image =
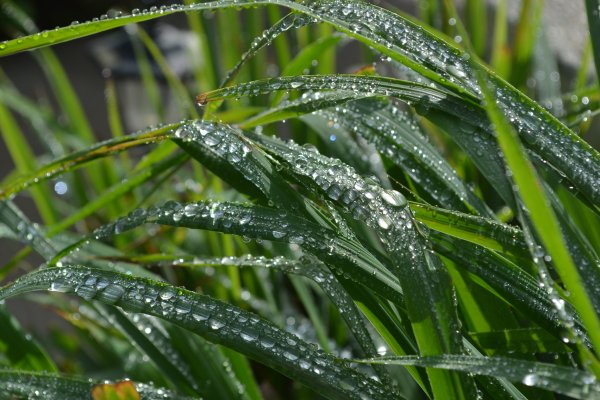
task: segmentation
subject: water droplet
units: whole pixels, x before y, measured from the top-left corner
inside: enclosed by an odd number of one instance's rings
[[[384,201],[390,205],[396,207],[403,207],[407,205],[407,200],[402,194],[395,190],[384,190],[381,192],[381,196]]]
[[[101,298],[103,299],[108,303],[113,304],[119,301],[124,294],[126,290],[121,286],[117,284],[110,284],[102,291]]]
[[[285,232],[274,230],[272,233],[274,237],[274,238],[278,239],[283,238],[286,234]]]
[[[218,330],[225,326],[225,323],[217,319],[211,319],[209,323],[211,329],[216,330]]]
[[[49,290],[52,291],[65,293],[71,291],[72,289],[72,285],[65,281],[61,280],[57,280],[53,282],[52,283]]]
[[[529,374],[525,375],[522,381],[523,384],[527,386],[533,386],[537,384],[538,380],[538,376],[535,374]]]
[[[383,214],[377,219],[377,223],[379,226],[381,228],[385,230],[389,229],[392,223],[392,222],[391,218],[387,215]]]

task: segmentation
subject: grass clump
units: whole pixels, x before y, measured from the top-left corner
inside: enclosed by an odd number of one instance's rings
[[[540,9],[525,7],[512,43],[507,41],[504,1],[500,4],[492,28],[476,23],[486,11],[484,1],[468,1],[464,24],[451,2],[438,9],[431,0],[418,20],[362,1],[219,1],[112,14],[92,21],[41,33],[13,3],[5,2],[5,12],[26,36],[0,43],[0,57],[31,49],[45,67],[64,119],[59,120],[43,106],[19,94],[5,76],[0,87],[0,129],[15,166],[0,185],[0,235],[23,244],[22,250],[1,268],[0,300],[21,296],[65,320],[72,327],[32,340],[5,305],[0,310],[0,395],[9,398],[136,398],[220,398],[273,399],[293,393],[294,398],[453,399],[600,398],[598,351],[600,347],[600,223],[600,155],[585,140],[598,107],[598,86],[585,79],[589,65],[582,65],[577,84],[568,90],[554,85],[550,99],[526,84],[556,63],[551,52],[535,53]],[[130,29],[144,90],[162,123],[125,135],[121,123],[129,105],[120,106],[113,79],[107,78],[106,101],[113,138],[99,142],[51,45],[184,11],[205,62],[196,64],[193,82],[183,81],[171,71],[165,55],[143,28]],[[35,157],[14,116],[25,116],[52,141],[45,156]],[[159,69],[179,107],[176,120],[166,119],[152,65]],[[351,45],[360,45],[365,59],[350,72],[335,55]],[[30,196],[39,216],[24,214],[19,205]],[[589,31],[599,29],[592,6]],[[32,251],[44,259],[40,265],[29,262]],[[589,50],[597,57],[595,39]]]

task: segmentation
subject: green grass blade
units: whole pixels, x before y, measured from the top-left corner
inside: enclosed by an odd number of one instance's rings
[[[405,296],[406,305],[413,329],[421,354],[442,354],[448,352],[461,352],[461,343],[459,337],[455,310],[450,298],[451,287],[448,275],[435,254],[429,250],[407,206],[406,200],[398,191],[386,190],[366,182],[350,167],[336,160],[331,159],[292,143],[279,145],[271,138],[268,147],[301,182],[335,202],[344,212],[365,223],[376,232],[391,257],[390,269],[400,280]],[[469,395],[469,381],[459,382],[453,375],[428,372],[434,393],[451,393],[458,398]]]
[[[9,110],[2,104],[0,104],[0,133],[8,149],[10,155],[16,167],[20,174],[25,175],[35,170],[37,162],[36,158],[25,140],[25,137]],[[32,191],[32,196],[43,220],[47,223],[52,223],[57,220],[56,211],[52,208],[47,200],[52,197],[49,188],[45,187],[39,187]]]
[[[564,340],[564,327],[556,314],[554,305],[536,279],[513,263],[497,254],[484,248],[432,231],[431,235],[434,251],[454,261],[471,273],[481,278],[481,282],[476,282],[492,292],[497,294],[510,305],[518,305],[517,309],[522,313],[560,339]],[[581,335],[585,335],[580,322],[575,316],[575,328]],[[567,312],[572,315],[574,311],[570,305],[566,303]]]
[[[502,197],[505,202],[514,207],[510,184],[505,175],[502,161],[498,153],[498,146],[486,131],[489,125],[485,112],[475,103],[458,97],[443,90],[423,84],[382,77],[354,75],[338,75],[318,76],[302,75],[304,76],[284,77],[262,80],[220,89],[199,95],[197,99],[200,104],[229,97],[249,96],[287,90],[352,91],[360,96],[368,96],[379,95],[396,97],[416,107],[417,112],[447,130],[452,137],[472,158],[482,172]],[[474,195],[464,197],[474,202],[479,203]],[[480,205],[482,212],[484,207]]]
[[[145,48],[136,25],[132,25],[127,27],[125,30],[127,33],[131,42],[144,90],[150,104],[157,115],[160,121],[164,121],[165,112],[159,84],[148,55]],[[159,51],[153,46],[154,51],[159,53]],[[165,68],[164,61],[160,68]],[[173,92],[176,97],[178,92]],[[174,79],[171,75],[169,79]]]
[[[327,397],[338,399],[356,398],[363,395],[378,399],[388,399],[391,394],[380,384],[355,371],[333,357],[315,349],[297,337],[276,327],[271,323],[243,310],[199,294],[151,280],[106,271],[75,266],[44,269],[26,275],[0,290],[0,298],[4,299],[28,292],[39,290],[50,290],[74,293],[85,298],[120,307],[127,311],[141,312],[168,320],[209,340],[230,347],[307,385]]]
[[[133,229],[145,223],[154,223],[196,229],[211,230],[265,240],[277,241],[299,245],[306,250],[312,252],[334,269],[336,273],[345,274],[355,282],[371,288],[380,295],[389,299],[399,305],[403,304],[402,292],[397,279],[378,260],[355,241],[339,236],[332,230],[286,212],[269,208],[232,203],[202,202],[182,204],[170,201],[161,206],[156,206],[149,209],[136,209],[127,216],[94,231],[90,237],[98,239],[105,238]],[[53,260],[52,265],[88,240],[87,239],[65,249]]]
[[[166,59],[159,48],[150,36],[146,32],[145,30],[138,26],[137,29],[137,33],[147,50],[155,61],[166,80],[183,113],[182,117],[187,117],[198,118],[198,115],[194,105],[185,87],[181,81],[172,71]]]
[[[549,390],[579,399],[595,399],[600,398],[600,386],[593,375],[581,370],[552,364],[500,357],[479,357],[455,355],[441,355],[443,356],[419,357],[410,356],[398,357],[385,357],[366,360],[361,360],[361,362],[420,366],[446,369],[466,372],[477,375],[484,375],[504,378],[512,382],[522,383],[526,386],[537,387]]]
[[[414,214],[416,219],[422,222],[430,228],[438,231],[502,253],[505,256],[512,256],[524,259],[529,258],[529,253],[524,237],[523,232],[512,226],[500,223],[494,220],[465,214],[450,210],[434,207],[420,203],[411,202],[410,207]]]
[[[188,366],[183,362],[168,340],[156,326],[152,326],[148,321],[140,318],[130,317],[114,307],[107,307],[101,304],[97,307],[101,313],[112,321],[116,327],[124,333],[156,366],[165,376],[179,392],[189,395],[199,394],[200,389],[192,376]]]
[[[3,395],[12,396],[8,398],[28,398],[34,393],[43,393],[46,398],[58,398],[66,400],[79,400],[89,398],[95,386],[101,384],[101,382],[72,378],[63,377],[51,374],[39,373],[30,373],[21,371],[5,370],[0,370],[0,383],[3,389]],[[138,393],[143,399],[152,400],[163,400],[165,395],[174,400],[190,400],[191,398],[179,395],[170,391],[163,389],[158,389],[146,384],[140,383],[134,383],[135,388]]]
[[[145,130],[139,132],[128,136],[119,137],[95,144],[87,149],[72,153],[62,158],[53,161],[27,176],[19,178],[3,187],[0,191],[0,199],[4,199],[40,182],[50,179],[60,174],[74,169],[94,160],[114,154],[135,146],[142,145],[153,142],[159,142],[171,137],[171,130],[179,126],[179,124],[171,124]]]
[[[558,221],[551,207],[535,169],[529,160],[520,142],[516,133],[506,120],[496,105],[495,99],[488,89],[484,87],[484,92],[488,105],[488,112],[497,132],[498,141],[517,187],[517,195],[523,200],[523,207],[527,209],[526,213],[531,220],[534,228],[548,253],[552,258],[557,271],[565,286],[571,293],[569,299],[577,310],[588,333],[592,344],[595,349],[600,349],[600,320],[589,297],[593,295],[593,290],[587,287],[586,283],[574,263],[570,254]]]

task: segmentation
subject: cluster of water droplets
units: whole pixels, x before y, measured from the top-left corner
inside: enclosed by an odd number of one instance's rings
[[[442,206],[454,208],[465,209],[463,202],[473,199],[474,195],[465,185],[454,170],[427,140],[414,120],[405,112],[392,105],[379,110],[373,110],[368,104],[351,103],[321,113],[335,123],[339,123],[356,134],[375,144],[379,151],[398,165],[416,182],[423,187],[434,188],[429,192]]]
[[[585,193],[592,201],[600,202],[600,187],[597,183],[600,179],[600,158],[597,152],[586,143],[548,114],[544,114],[542,109],[532,104],[527,107],[523,105],[523,97],[519,96],[513,91],[500,87],[496,87],[496,98],[507,118],[519,133],[526,144],[539,154],[541,158],[555,167],[563,173]]]
[[[252,152],[252,149],[248,143],[241,140],[229,126],[205,121],[196,121],[180,126],[175,132],[175,137],[185,142],[191,142],[203,145],[215,154],[222,158],[227,160],[230,164],[234,165],[240,162]]]
[[[429,34],[420,27],[405,20],[390,11],[357,1],[328,0],[309,4],[310,9],[324,20],[332,20],[344,27],[354,34],[365,37],[382,47],[415,61],[422,66],[426,66],[440,75],[447,81],[465,86],[477,94],[479,90],[476,82],[472,77],[472,73],[467,54],[450,47]]]
[[[243,64],[261,49],[271,44],[278,36],[291,29],[296,29],[317,21],[303,14],[290,13],[284,17],[274,25],[268,29],[264,30],[262,34],[254,39],[251,44],[249,49],[242,55],[236,66],[231,69],[220,86],[227,86],[233,79]]]

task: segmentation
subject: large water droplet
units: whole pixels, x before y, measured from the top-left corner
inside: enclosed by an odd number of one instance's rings
[[[526,375],[525,375],[522,381],[523,384],[527,386],[535,386],[538,381],[538,376],[535,374],[528,374]]]
[[[407,200],[402,194],[395,190],[384,190],[381,192],[381,196],[384,201],[390,205],[396,207],[403,207],[407,205]]]

